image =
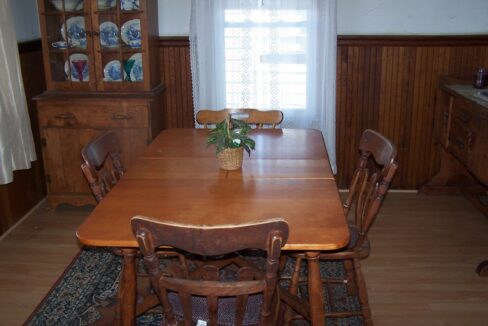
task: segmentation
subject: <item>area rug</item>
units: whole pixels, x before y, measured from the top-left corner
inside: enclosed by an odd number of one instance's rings
[[[46,296],[24,324],[27,325],[95,325],[102,317],[101,311],[112,305],[116,296],[119,278],[121,272],[122,258],[113,254],[109,248],[85,248],[78,254]],[[344,284],[336,284],[323,291],[327,302],[332,302],[333,307],[327,307],[325,311],[341,311],[356,310],[360,307],[357,297],[348,296]],[[136,318],[136,324],[145,326],[162,325],[163,317],[156,309]],[[321,274],[325,277],[337,277],[343,275],[344,269],[341,262],[322,262],[321,267]],[[333,319],[327,319],[327,325],[363,325],[360,317]],[[309,325],[303,321],[296,321],[295,325]],[[306,288],[302,288],[300,295],[306,295]],[[294,266],[288,265],[285,270],[290,270]],[[306,273],[306,268],[303,268],[302,273]]]

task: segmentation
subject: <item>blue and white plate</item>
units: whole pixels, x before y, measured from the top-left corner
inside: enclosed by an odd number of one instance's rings
[[[70,47],[75,47],[86,48],[86,41],[85,18],[82,16],[75,16],[66,20],[66,24],[62,24],[61,29],[61,34],[64,40],[67,41]]]
[[[111,48],[120,46],[119,45],[119,30],[116,24],[112,22],[108,21],[101,24],[100,25],[100,42],[102,46]]]
[[[140,5],[139,0],[121,0],[121,10],[128,11],[134,10],[138,10],[140,9]]]
[[[136,53],[129,58],[129,60],[134,60],[134,64],[130,72],[130,80],[133,82],[139,82],[143,81],[143,74],[142,57],[141,53]]]
[[[118,82],[122,81],[122,77],[121,64],[119,60],[112,60],[106,64],[103,71],[104,73],[104,81],[107,82]]]
[[[109,9],[114,8],[116,4],[116,0],[98,0],[98,9],[101,10],[105,10]]]
[[[141,46],[141,32],[140,19],[134,19],[126,22],[122,25],[121,30],[121,37],[124,43],[131,47],[136,48],[142,47]]]
[[[89,68],[88,55],[81,53],[75,53],[69,56],[69,64],[67,59],[65,63],[65,73],[68,79],[72,81],[85,81],[83,82],[89,81]],[[82,72],[81,77],[78,71],[77,62],[81,63],[80,67],[82,68]]]

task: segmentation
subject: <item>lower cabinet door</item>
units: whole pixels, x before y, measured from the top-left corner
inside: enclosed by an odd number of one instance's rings
[[[81,170],[81,151],[84,146],[106,130],[102,129],[49,128],[42,128],[44,166],[45,170],[48,192],[48,198],[51,197],[51,201],[50,206],[53,207],[60,203],[66,203],[76,205],[93,204],[91,192]],[[128,169],[133,161],[142,154],[148,143],[147,129],[139,128],[114,130],[118,136],[122,146],[122,159],[125,169]]]

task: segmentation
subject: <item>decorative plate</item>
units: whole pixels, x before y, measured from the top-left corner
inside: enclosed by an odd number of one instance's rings
[[[66,20],[67,32],[67,36],[65,29],[65,24],[62,24],[61,29],[61,34],[64,40],[67,40],[70,47],[77,47],[86,48],[86,40],[85,19],[83,16],[75,16]]]
[[[119,45],[119,30],[116,24],[112,22],[108,21],[101,24],[100,25],[100,42],[102,46],[111,48],[120,46]]]
[[[121,0],[121,10],[128,11],[135,10],[139,10],[140,8],[139,0]]]
[[[104,81],[109,82],[118,82],[122,81],[122,77],[121,64],[119,60],[112,60],[106,64],[103,71],[104,73]]]
[[[136,48],[141,47],[141,34],[140,19],[134,19],[126,22],[122,25],[121,30],[121,37],[124,43],[131,47],[132,47]]]
[[[133,55],[128,59],[129,60],[124,61],[124,79],[125,81],[134,82],[139,82],[143,81],[143,76],[142,57],[141,53],[137,53]]]
[[[116,4],[116,0],[98,0],[98,9],[101,10],[105,10],[109,9],[114,8]]]
[[[86,54],[80,53],[75,53],[69,56],[69,64],[66,60],[64,70],[65,68],[65,73],[68,79],[72,81],[89,81],[89,76],[88,57]]]

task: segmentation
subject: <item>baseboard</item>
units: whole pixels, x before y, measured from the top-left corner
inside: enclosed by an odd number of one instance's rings
[[[6,231],[0,237],[0,241],[1,241],[9,234],[19,225],[25,220],[36,210],[47,201],[46,197],[45,197],[30,210],[18,221],[13,225]]]
[[[414,189],[391,189],[387,191],[391,193],[418,193],[418,190]],[[339,192],[342,193],[348,192],[348,189],[339,189]]]

